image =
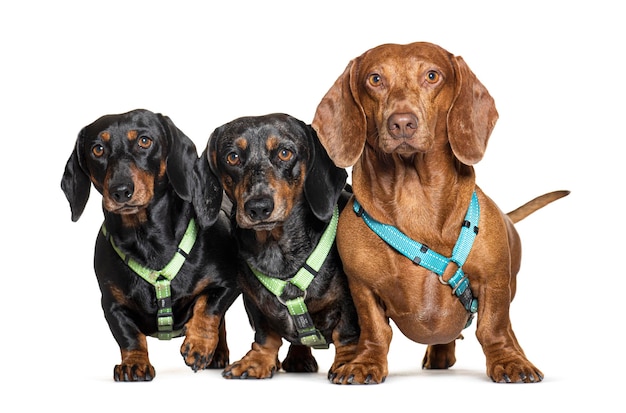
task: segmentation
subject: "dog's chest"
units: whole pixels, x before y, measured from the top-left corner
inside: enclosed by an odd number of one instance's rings
[[[385,283],[386,287],[379,290],[380,297],[386,306],[386,313],[406,336],[415,341],[424,344],[447,343],[457,338],[466,325],[468,318],[468,313],[459,300],[451,291],[450,287],[441,282],[438,276],[432,272],[409,263],[401,266],[395,274],[390,274]]]

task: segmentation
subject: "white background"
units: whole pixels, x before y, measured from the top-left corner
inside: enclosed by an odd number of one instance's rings
[[[2,146],[0,153],[2,253],[0,316],[1,411],[38,411],[55,408],[71,411],[162,411],[174,409],[197,411],[292,411],[379,410],[509,412],[575,408],[606,412],[620,410],[624,364],[624,236],[623,179],[625,66],[623,16],[615,1],[368,1],[241,1],[216,2],[110,1],[4,1],[0,7],[0,106]],[[143,108],[166,114],[194,141],[201,152],[212,129],[239,116],[286,112],[310,123],[317,104],[351,59],[379,44],[430,41],[462,57],[495,98],[500,117],[484,159],[477,166],[478,183],[506,212],[544,192],[567,188],[573,193],[517,224],[524,244],[524,259],[511,312],[514,330],[529,359],[546,374],[542,384],[518,385],[492,384],[485,374],[485,359],[471,326],[457,345],[457,364],[448,371],[423,371],[420,367],[425,348],[395,332],[389,356],[389,378],[377,386],[334,386],[325,379],[335,350],[315,350],[321,372],[305,375],[280,373],[270,380],[224,380],[218,371],[191,372],[178,353],[182,338],[167,342],[149,339],[149,351],[158,376],[150,383],[114,383],[112,370],[121,357],[103,317],[92,263],[94,242],[102,217],[100,196],[94,191],[81,220],[72,224],[68,204],[60,188],[61,176],[79,130],[102,115]],[[227,315],[231,362],[240,359],[250,347],[253,335],[238,299]]]

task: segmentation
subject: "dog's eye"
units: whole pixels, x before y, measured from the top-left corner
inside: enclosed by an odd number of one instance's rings
[[[226,161],[229,165],[234,166],[239,165],[240,163],[240,158],[238,154],[234,152],[230,152],[226,157]]]
[[[92,151],[93,155],[97,157],[101,157],[104,153],[104,148],[102,145],[98,144],[97,144],[92,147]]]
[[[152,140],[151,138],[145,136],[141,136],[138,141],[138,145],[142,148],[146,149],[150,147],[151,146],[153,141]]]
[[[382,82],[382,78],[379,74],[375,73],[369,75],[368,80],[371,86],[379,86]]]
[[[280,160],[285,161],[289,161],[293,156],[293,152],[287,149],[282,149],[278,152],[278,156]]]
[[[440,77],[439,73],[435,71],[428,71],[426,75],[426,81],[432,84],[433,84],[439,81]]]

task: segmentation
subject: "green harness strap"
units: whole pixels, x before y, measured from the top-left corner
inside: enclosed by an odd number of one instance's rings
[[[103,223],[102,228],[102,232],[105,238],[109,240],[113,248],[124,262],[138,275],[155,287],[158,308],[157,317],[158,332],[156,336],[161,340],[168,340],[179,335],[181,331],[173,331],[174,320],[171,299],[171,291],[170,286],[171,282],[176,276],[180,270],[194,245],[197,237],[197,227],[194,219],[191,219],[176,252],[171,260],[162,270],[158,271],[144,267],[121,251],[115,244]]]
[[[338,207],[335,207],[332,218],[329,224],[323,234],[318,244],[313,251],[304,264],[292,278],[283,280],[265,275],[260,272],[249,264],[248,265],[259,281],[271,292],[276,295],[280,302],[287,306],[289,312],[293,319],[299,334],[300,342],[304,345],[320,349],[328,349],[329,345],[319,331],[314,325],[311,317],[305,304],[306,290],[323,264],[335,240],[339,214]],[[289,283],[294,285],[304,292],[303,296],[292,299],[285,302],[280,298],[285,287]]]

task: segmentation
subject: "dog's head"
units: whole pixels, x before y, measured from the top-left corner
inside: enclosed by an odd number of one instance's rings
[[[478,80],[461,57],[455,56],[438,46],[428,43],[413,43],[408,45],[386,44],[373,48],[351,61],[318,105],[312,124],[329,155],[338,166],[346,167],[354,165],[360,156],[367,142],[369,147],[381,154],[397,154],[401,156],[410,156],[416,153],[425,153],[449,144],[456,158],[466,165],[475,164],[482,159],[489,137],[498,117],[494,102],[487,90]]]
[[[168,117],[145,110],[140,109],[121,114],[106,115],[80,130],[75,146],[67,162],[61,183],[61,187],[70,203],[72,221],[77,221],[82,214],[89,197],[91,183],[102,196],[103,207],[106,212],[120,215],[128,218],[124,222],[141,222],[149,205],[171,186],[182,200],[190,201],[194,190],[193,167],[198,156],[194,143],[178,129]]]
[[[295,206],[302,202],[307,202],[314,214],[323,221],[329,220],[332,215],[333,209],[346,182],[347,174],[345,170],[335,166],[319,142],[313,129],[305,123],[286,114],[271,114],[263,116],[242,117],[219,127],[211,134],[206,149],[199,162],[205,181],[216,177],[235,207],[236,220],[240,227],[266,231],[285,221]]]

